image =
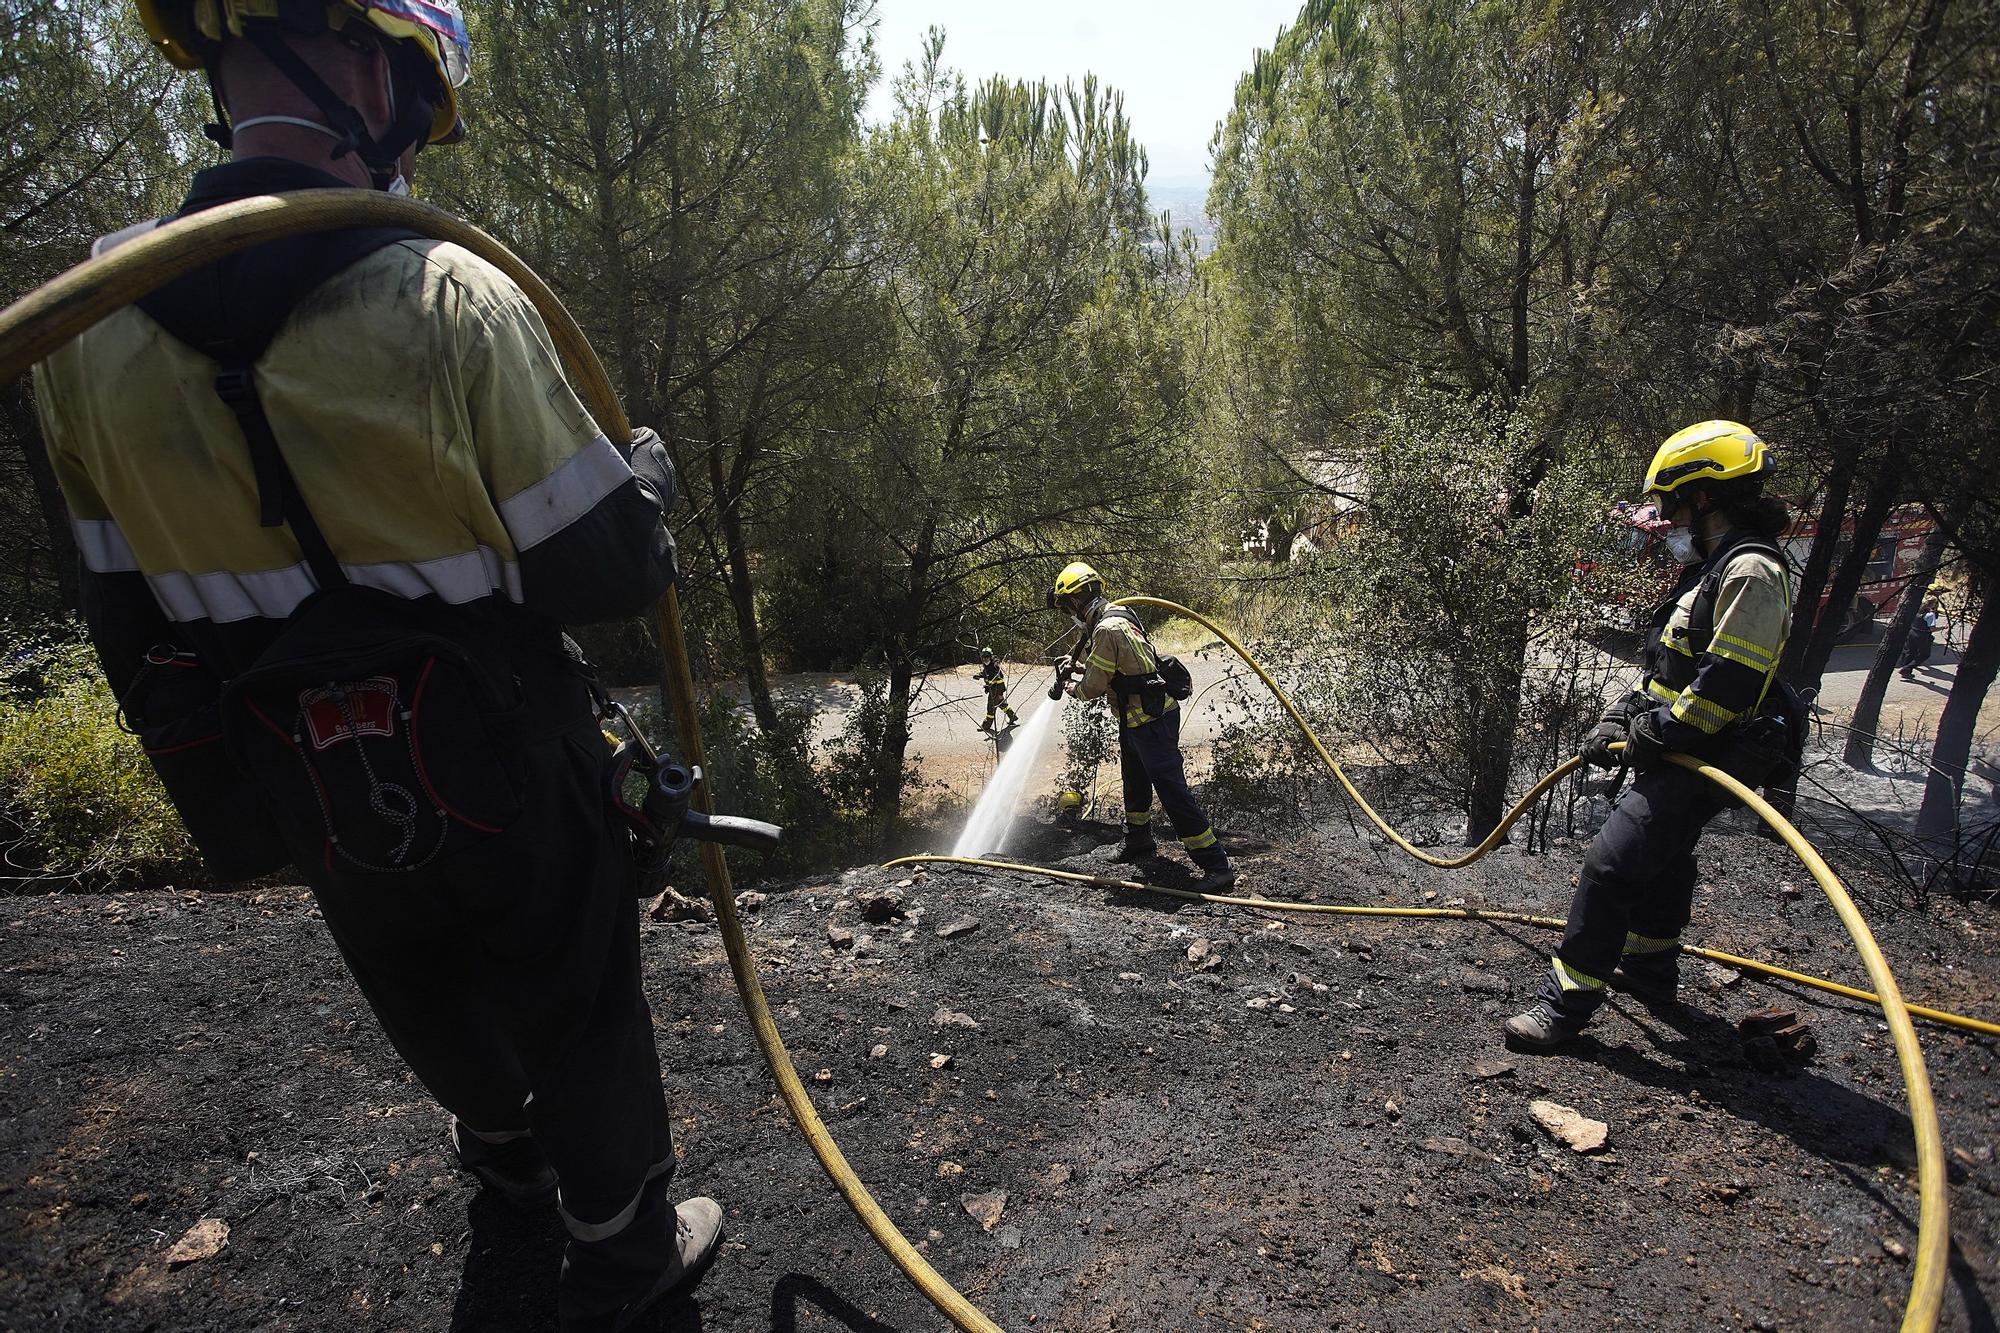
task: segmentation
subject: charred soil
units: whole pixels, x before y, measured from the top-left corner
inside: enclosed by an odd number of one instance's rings
[[[1910,1128],[1887,1031],[1867,1008],[1685,963],[1682,1006],[1653,1008],[1618,997],[1563,1055],[1507,1051],[1497,1024],[1528,999],[1553,937],[1525,927],[1274,915],[942,867],[925,872],[862,870],[770,890],[745,918],[764,982],[801,1074],[860,1176],[934,1265],[1007,1329],[1895,1328],[1908,1291],[1917,1202]],[[24,1330],[548,1329],[562,1236],[555,1214],[516,1214],[454,1169],[440,1111],[404,1072],[351,984],[303,890],[76,896],[0,900],[0,1328]],[[677,1188],[724,1202],[729,1240],[699,1292],[662,1312],[658,1329],[928,1331],[944,1322],[877,1250],[825,1180],[773,1094],[711,925],[646,922],[649,982],[682,1158]],[[1318,902],[1489,905],[1562,915],[1579,851],[1503,852],[1454,875],[1417,866],[1339,826],[1232,840],[1250,893]],[[2000,1091],[1994,1042],[1919,1024],[1944,1123],[1955,1240],[1942,1328],[1991,1330],[2000,1293]],[[1861,985],[1861,969],[1830,910],[1784,850],[1737,829],[1707,839],[1692,937]],[[1876,922],[1909,998],[1989,1018],[2000,1012],[2000,921],[1989,908],[1946,904]],[[1818,1043],[1809,1065],[1774,1072],[1747,1059],[1733,1021],[1774,1003],[1798,1011]],[[1036,830],[1022,858],[1107,872],[1112,829]],[[1529,1110],[1544,1099],[1609,1126],[1603,1149],[1581,1153],[1550,1136]],[[1176,857],[1150,869],[1161,884],[1193,879]]]

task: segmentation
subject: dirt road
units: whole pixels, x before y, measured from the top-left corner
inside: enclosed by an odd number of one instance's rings
[[[977,729],[985,711],[984,694],[972,665],[939,671],[925,682],[912,715],[912,756],[925,780],[943,783],[965,798],[975,797],[999,760],[995,740]],[[1921,795],[1921,763],[1905,762],[1902,752],[1927,752],[1961,655],[1940,647],[1929,666],[1918,670],[1913,683],[1891,677],[1879,730],[1887,745],[1877,764],[1886,776],[1907,778]],[[1196,695],[1183,710],[1182,741],[1193,767],[1200,768],[1207,748],[1224,725],[1223,692],[1214,688],[1227,679],[1239,680],[1255,701],[1269,701],[1262,686],[1227,648],[1213,641],[1181,653],[1195,679]],[[774,677],[774,692],[783,700],[808,704],[816,710],[815,738],[823,743],[836,737],[860,697],[851,677],[821,674]],[[1822,720],[1836,740],[1850,715],[1873,659],[1873,643],[1838,648],[1823,679],[1818,702]],[[1007,662],[1011,702],[1024,720],[1045,704],[1051,669],[1047,664]],[[1031,797],[1053,792],[1062,766],[1059,738],[1039,762],[1025,789]],[[2000,749],[2000,691],[1987,699],[1975,752]],[[1101,797],[1116,800],[1116,765],[1106,765],[1095,782]],[[1622,678],[1636,681],[1636,665]],[[1629,653],[1616,659],[1630,664]]]

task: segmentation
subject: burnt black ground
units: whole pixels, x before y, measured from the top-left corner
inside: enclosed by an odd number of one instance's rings
[[[975,871],[866,871],[784,887],[747,919],[765,983],[800,1070],[854,1166],[937,1268],[1008,1329],[1893,1328],[1907,1293],[1916,1208],[1911,1137],[1888,1037],[1872,1011],[1748,981],[1716,989],[1703,963],[1689,962],[1683,1012],[1615,1000],[1571,1055],[1538,1058],[1505,1051],[1496,1023],[1526,999],[1553,938],[1531,928],[1270,916]],[[481,1196],[446,1157],[442,1115],[403,1072],[364,1009],[302,891],[79,896],[0,900],[0,1327],[19,1330],[538,1329],[551,1326],[560,1226]],[[684,1157],[678,1187],[716,1194],[729,1210],[727,1251],[695,1298],[664,1312],[657,1329],[923,1331],[945,1325],[853,1221],[777,1103],[711,926],[647,923],[649,977]],[[1324,901],[1483,904],[1562,914],[1579,851],[1501,852],[1468,872],[1437,873],[1354,837],[1345,820],[1274,844],[1235,834],[1247,892]],[[1992,1330],[2000,1297],[2000,1092],[1994,1043],[1920,1024],[1950,1157],[1956,1247],[1942,1328]],[[1854,983],[1862,974],[1832,913],[1784,851],[1737,831],[1708,840],[1693,937]],[[1881,921],[1877,931],[1910,996],[1987,1017],[2000,1013],[2000,922],[1989,908],[1947,904]],[[1799,1009],[1821,1046],[1811,1066],[1789,1077],[1754,1071],[1740,1055],[1733,1019],[1771,1002]],[[1610,1123],[1609,1150],[1586,1158],[1552,1141],[1528,1116],[1540,1096]],[[1109,832],[1043,830],[1023,856],[1103,870]],[[226,1219],[232,1238],[216,1257],[170,1269],[164,1252],[202,1217]],[[903,883],[909,917],[881,926],[862,921],[854,895]],[[967,1213],[966,1195],[1006,1193],[991,1232]],[[1187,949],[1201,939],[1223,960],[1198,973]],[[936,927],[969,915],[979,928],[947,940]],[[854,930],[854,949],[830,947],[829,923]],[[1174,859],[1157,877],[1188,882]]]

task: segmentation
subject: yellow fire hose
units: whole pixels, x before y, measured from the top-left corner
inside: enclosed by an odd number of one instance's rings
[[[165,225],[61,275],[0,313],[0,381],[10,380],[103,318],[192,269],[280,237],[325,230],[378,226],[400,227],[462,246],[503,271],[527,293],[542,317],[601,429],[614,441],[629,438],[630,427],[598,357],[557,296],[517,256],[478,228],[426,204],[365,190],[317,190],[229,203]],[[919,1289],[956,1327],[969,1333],[999,1333],[999,1327],[938,1274],[895,1227],[849,1166],[809,1099],[769,1011],[736,911],[727,864],[717,843],[701,842],[702,859],[725,948],[753,1031],[790,1113],[829,1177],[876,1242]],[[706,769],[677,595],[670,587],[657,610],[657,627],[668,668],[667,684],[681,739],[683,763]],[[695,785],[692,803],[705,813],[714,809],[705,780]]]
[[[1950,1244],[1947,1194],[1940,1129],[1928,1074],[1911,1020],[1912,1013],[1973,1032],[2000,1036],[2000,1025],[1950,1013],[1908,1006],[1869,928],[1834,871],[1789,821],[1757,794],[1720,769],[1676,753],[1668,761],[1710,779],[1757,813],[1800,859],[1825,894],[1854,943],[1876,992],[1870,993],[1718,951],[1685,947],[1682,952],[1880,1005],[1893,1040],[1906,1088],[1917,1152],[1920,1211],[1912,1287],[1901,1327],[1905,1333],[1927,1333],[1935,1328],[1943,1293]],[[1582,762],[1573,757],[1542,778],[1477,846],[1457,858],[1440,858],[1417,848],[1390,826],[1359,792],[1292,701],[1249,650],[1219,624],[1185,606],[1162,599],[1134,595],[1113,604],[1153,606],[1190,619],[1209,629],[1254,671],[1281,704],[1348,795],[1385,837],[1414,859],[1445,869],[1463,868],[1487,855],[1542,794]],[[981,865],[1118,888],[1153,891],[1190,899],[1294,912],[1507,921],[1560,930],[1566,922],[1550,917],[1478,909],[1379,907],[1289,903],[1276,900],[1193,893],[1130,881],[1000,861],[927,855],[899,858],[886,865],[935,862]]]
[[[1566,919],[1498,909],[1411,907],[1309,903],[1246,896],[1203,893],[1105,875],[1097,875],[985,858],[917,853],[885,862],[884,869],[917,864],[955,864],[1019,872],[1114,890],[1157,893],[1187,900],[1289,913],[1402,918],[1425,918],[1506,923],[1561,931],[1566,925]],[[1880,1005],[1875,993],[1716,949],[1683,944],[1678,952],[1747,972],[1793,983],[1834,995]],[[2000,1024],[1948,1011],[1908,1003],[1910,1015],[1979,1035],[2000,1037]]]

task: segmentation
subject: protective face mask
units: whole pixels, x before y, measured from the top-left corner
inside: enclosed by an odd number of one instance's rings
[[[1699,563],[1702,558],[1692,531],[1685,527],[1674,527],[1667,531],[1663,539],[1667,551],[1680,565],[1689,566]]]

